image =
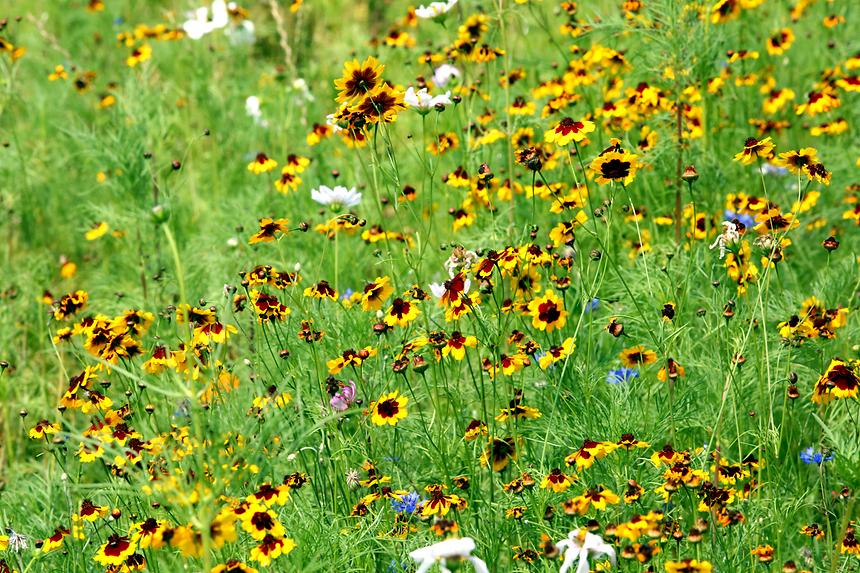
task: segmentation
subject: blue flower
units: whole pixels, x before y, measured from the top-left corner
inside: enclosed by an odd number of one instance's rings
[[[819,465],[827,461],[833,460],[834,458],[833,454],[825,455],[824,453],[815,451],[813,447],[809,447],[799,453],[801,461],[808,465],[815,464]]]
[[[589,301],[589,302],[585,304],[585,310],[586,312],[590,312],[596,309],[599,305],[599,300],[598,298],[594,298]]]
[[[626,382],[633,378],[638,378],[639,374],[638,369],[634,368],[621,367],[619,368],[610,370],[607,374],[607,383],[615,385]]]
[[[345,301],[350,299],[350,297],[354,294],[354,290],[350,288],[346,288],[341,295],[340,299]]]
[[[391,500],[392,508],[395,512],[402,514],[411,514],[415,512],[419,503],[423,501],[417,492],[413,491],[403,496],[400,500],[395,499]]]
[[[724,210],[724,220],[729,221],[736,219],[746,227],[751,228],[756,225],[754,218],[749,215],[736,213],[730,210]]]

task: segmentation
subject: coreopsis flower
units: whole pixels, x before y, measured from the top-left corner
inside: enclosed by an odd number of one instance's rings
[[[259,291],[253,290],[249,292],[252,305],[254,310],[260,323],[283,321],[292,312],[290,308],[282,304],[277,297]]]
[[[43,553],[48,553],[62,547],[64,539],[71,533],[70,529],[63,527],[58,527],[51,536],[43,540],[41,549]]]
[[[757,557],[758,561],[762,563],[768,563],[773,560],[774,552],[774,548],[770,544],[766,545],[760,545],[755,548],[751,550],[750,554]]]
[[[54,67],[54,71],[50,73],[48,77],[49,81],[64,80],[68,78],[68,74],[65,69],[64,65],[58,65]]]
[[[743,150],[734,156],[734,160],[739,162],[745,165],[749,165],[758,159],[762,159],[767,160],[773,157],[774,144],[772,142],[770,137],[760,140],[750,137],[745,141]]]
[[[617,448],[616,444],[609,442],[598,442],[588,439],[586,439],[578,450],[570,454],[565,458],[565,462],[569,467],[575,465],[578,471],[589,468],[593,465],[595,460],[602,459]]]
[[[247,169],[255,174],[259,174],[266,173],[275,169],[278,165],[277,161],[269,157],[263,152],[259,152],[255,157],[255,159],[248,164]]]
[[[646,348],[642,344],[634,347],[629,348],[622,351],[619,357],[623,365],[629,368],[633,368],[654,363],[657,359],[656,353]]]
[[[561,493],[567,490],[576,480],[576,476],[570,476],[564,473],[564,471],[558,468],[554,468],[542,479],[540,487],[543,489],[550,489],[556,493]]]
[[[342,209],[349,209],[360,204],[362,197],[362,193],[356,191],[354,187],[349,189],[343,186],[337,186],[330,188],[321,184],[318,188],[311,191],[311,196],[314,201],[322,205],[327,206],[334,211],[338,211]]]
[[[477,573],[490,573],[485,562],[472,554],[476,547],[474,540],[468,537],[464,538],[454,538],[445,540],[429,546],[412,551],[409,555],[418,565],[417,572],[426,573],[435,563],[439,563],[443,571],[447,571],[447,560],[460,560],[469,561]]]
[[[291,191],[295,191],[302,182],[302,179],[288,166],[284,166],[280,176],[275,182],[275,186],[278,192],[285,194],[289,193]]]
[[[324,139],[330,136],[335,132],[332,126],[324,124],[315,123],[312,128],[312,129],[306,136],[306,141],[309,146],[314,146],[320,143]]]
[[[217,565],[209,572],[211,573],[259,573],[259,570],[235,559],[231,559],[225,563]]]
[[[589,558],[603,555],[608,556],[613,566],[616,562],[616,554],[614,548],[608,544],[599,536],[588,532],[583,528],[579,528],[570,532],[566,538],[561,540],[555,544],[556,548],[564,554],[564,560],[558,573],[567,573],[577,563],[576,573],[589,573],[590,569]]]
[[[819,378],[815,385],[812,398],[814,403],[826,403],[835,398],[839,399],[852,398],[857,397],[860,386],[860,361],[854,360],[847,361],[839,359],[832,359],[826,370]]]
[[[344,102],[360,98],[374,90],[382,84],[382,73],[386,67],[371,55],[359,64],[357,59],[345,63],[341,78],[335,81],[335,86],[339,91],[337,101]]]
[[[581,495],[566,501],[563,505],[566,513],[584,515],[591,506],[598,511],[605,511],[608,505],[614,505],[619,503],[620,499],[618,495],[600,485],[594,488],[590,488]]]
[[[564,309],[563,301],[552,290],[548,290],[543,296],[532,300],[528,305],[528,312],[532,319],[532,326],[542,331],[551,332],[557,328],[562,328],[566,323],[567,312]]]
[[[53,423],[43,419],[38,422],[29,430],[28,435],[31,439],[44,439],[49,435],[56,434],[60,429],[60,425],[57,423]]]
[[[800,533],[813,539],[822,539],[825,535],[825,531],[820,528],[815,522],[810,524],[802,527]]]
[[[844,535],[839,545],[840,554],[849,554],[860,557],[860,542],[856,537],[854,522],[851,522],[847,527]]]
[[[279,236],[289,232],[288,224],[288,220],[284,218],[275,219],[270,217],[259,218],[259,231],[250,237],[249,244],[253,245],[258,243],[275,241]]]
[[[442,356],[450,356],[459,362],[465,358],[465,349],[468,347],[474,348],[477,344],[477,338],[473,336],[465,336],[458,331],[453,331],[442,348]]]
[[[566,146],[572,141],[579,143],[583,141],[589,133],[594,132],[595,126],[593,122],[585,120],[577,121],[567,117],[559,122],[555,127],[545,132],[544,139],[547,143],[553,143],[559,146]]]
[[[394,290],[389,277],[378,277],[371,282],[365,285],[361,297],[361,306],[364,311],[377,311],[381,309],[385,301],[390,297]]]
[[[667,561],[665,565],[666,573],[712,573],[713,568],[710,562],[693,559],[687,559],[680,561]]]
[[[679,377],[685,377],[685,368],[672,358],[668,358],[665,365],[658,371],[657,378],[662,382],[673,381]]]
[[[817,157],[817,149],[809,147],[798,150],[793,150],[779,154],[776,164],[786,168],[791,173],[796,175],[807,171],[810,166],[818,162]]]
[[[841,102],[830,87],[820,91],[812,91],[808,93],[806,101],[796,107],[795,111],[797,115],[805,114],[811,116],[826,113],[841,106]]]
[[[481,456],[480,461],[483,466],[491,466],[495,472],[502,472],[509,464],[511,460],[517,458],[516,442],[512,436],[504,439],[492,438],[488,446],[483,452]]]
[[[82,290],[78,290],[64,295],[54,304],[53,317],[57,320],[62,320],[75,314],[84,308],[88,301],[89,296],[87,292]]]
[[[139,549],[143,550],[149,548],[158,549],[164,546],[165,542],[163,535],[168,527],[166,523],[157,520],[153,518],[147,518],[142,522],[133,524],[129,529],[131,540],[136,543]]]
[[[350,109],[351,112],[358,114],[368,123],[390,123],[395,121],[398,113],[406,107],[404,101],[404,94],[388,85],[383,84],[367,94]]]
[[[565,359],[572,354],[576,347],[573,337],[568,337],[563,341],[561,345],[550,347],[543,356],[538,359],[539,367],[544,370],[554,364]]]
[[[306,298],[327,299],[334,301],[338,301],[338,292],[330,284],[327,280],[320,280],[319,282],[306,288],[303,293]]]
[[[264,505],[271,508],[274,505],[283,506],[289,500],[290,488],[285,484],[274,486],[270,483],[264,483],[253,493],[246,497],[246,501],[251,504]]]
[[[408,397],[400,395],[398,390],[384,395],[370,405],[369,412],[372,423],[378,426],[386,426],[384,425],[396,426],[398,422],[407,416],[407,409]]]
[[[514,399],[510,401],[508,408],[501,408],[499,414],[494,419],[499,422],[504,422],[510,419],[520,420],[523,419],[537,419],[542,416],[541,412],[535,408],[527,406],[521,404],[522,392],[518,391]]]
[[[766,45],[766,49],[770,55],[781,55],[791,47],[796,37],[790,28],[783,28],[767,40]]]
[[[262,505],[253,505],[241,515],[242,528],[252,536],[256,541],[262,541],[265,537],[269,536],[280,539],[284,536],[285,530],[282,524],[278,521],[277,516],[272,510]]]
[[[97,222],[92,224],[90,228],[86,231],[84,235],[85,239],[89,241],[93,241],[98,239],[105,235],[108,231],[109,227],[107,223],[102,221],[103,222]]]
[[[82,502],[78,515],[83,521],[94,522],[100,518],[106,517],[109,512],[109,507],[95,505],[91,500],[85,499]]]
[[[293,539],[287,538],[277,538],[271,535],[266,535],[261,541],[259,545],[251,549],[250,556],[251,560],[256,561],[261,566],[266,567],[271,564],[273,560],[286,555],[293,551],[297,546]]]
[[[356,367],[360,367],[364,361],[376,355],[378,350],[369,346],[358,351],[351,349],[344,351],[342,355],[326,362],[330,374],[337,375],[343,369],[348,366]]]
[[[487,424],[482,421],[473,419],[468,425],[464,433],[464,440],[471,441],[476,439],[481,436],[486,436],[488,432]]]
[[[126,66],[134,68],[139,64],[150,59],[152,54],[152,49],[150,45],[144,43],[138,47],[134,48],[126,59]]]
[[[106,542],[102,544],[98,551],[94,557],[95,561],[104,566],[116,566],[124,564],[127,558],[135,552],[136,548],[136,543],[132,541],[126,536],[121,536],[117,534],[111,534]]]
[[[630,184],[634,179],[639,166],[636,155],[629,153],[621,147],[619,139],[611,139],[611,145],[600,153],[591,163],[589,168],[597,183],[604,184],[617,181],[626,186]]]
[[[385,323],[390,326],[406,326],[418,317],[420,313],[418,306],[414,301],[406,300],[398,297],[392,303],[392,305],[386,313],[383,319]]]

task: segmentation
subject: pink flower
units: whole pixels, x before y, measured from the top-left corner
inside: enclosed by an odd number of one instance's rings
[[[355,383],[351,380],[349,380],[347,386],[341,386],[340,390],[331,398],[330,405],[333,410],[340,412],[347,410],[355,399],[356,389]]]

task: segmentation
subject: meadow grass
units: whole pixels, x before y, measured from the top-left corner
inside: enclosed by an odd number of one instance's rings
[[[0,12],[0,231],[0,573],[119,571],[416,571],[410,552],[446,539],[471,538],[490,571],[557,571],[562,565],[569,531],[577,547],[613,548],[617,563],[593,550],[577,571],[695,572],[800,571],[843,573],[860,570],[860,550],[854,532],[860,509],[860,371],[857,311],[860,215],[857,8],[851,1],[800,0],[639,1],[461,0],[434,20],[401,0],[253,1],[221,13],[217,1],[196,23],[191,1],[14,0]],[[425,108],[405,93],[411,87],[439,98]]]

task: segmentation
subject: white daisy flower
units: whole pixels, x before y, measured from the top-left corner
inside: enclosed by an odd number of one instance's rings
[[[431,19],[436,18],[448,12],[456,5],[458,0],[447,0],[447,2],[435,1],[437,2],[432,2],[427,6],[422,5],[414,11],[418,18],[427,19]]]
[[[433,96],[428,93],[426,87],[416,91],[414,87],[409,87],[404,96],[404,101],[408,106],[416,108],[420,112],[426,112],[432,110],[437,105],[451,105],[450,91],[441,95]]]
[[[211,5],[211,8],[204,6],[188,14],[189,18],[182,26],[184,31],[188,37],[194,40],[198,40],[217,29],[225,28],[229,23],[229,15],[227,5],[223,0],[214,0]]]
[[[433,83],[440,88],[444,88],[452,78],[461,78],[461,71],[456,67],[450,64],[445,63],[436,68],[433,75]]]
[[[261,101],[259,97],[251,95],[247,97],[245,103],[245,108],[246,114],[254,120],[254,123],[262,127],[268,127],[268,121],[263,118],[261,108]]]
[[[328,206],[335,210],[342,208],[349,208],[354,207],[360,204],[363,195],[354,188],[348,189],[343,186],[337,186],[330,188],[321,184],[318,188],[311,191],[312,199],[322,205]]]
[[[450,573],[446,561],[450,559],[460,559],[469,561],[477,573],[490,573],[485,562],[471,553],[477,548],[473,538],[466,538],[448,539],[423,548],[412,551],[409,555],[419,566],[415,573],[426,573],[434,564],[438,562],[443,573]]]
[[[589,533],[585,530],[579,528],[570,532],[566,539],[559,541],[556,545],[558,549],[564,551],[564,560],[559,573],[566,573],[578,561],[576,573],[588,573],[590,568],[588,560],[590,556],[607,555],[614,567],[616,560],[616,556],[614,548],[605,542],[600,536]]]

